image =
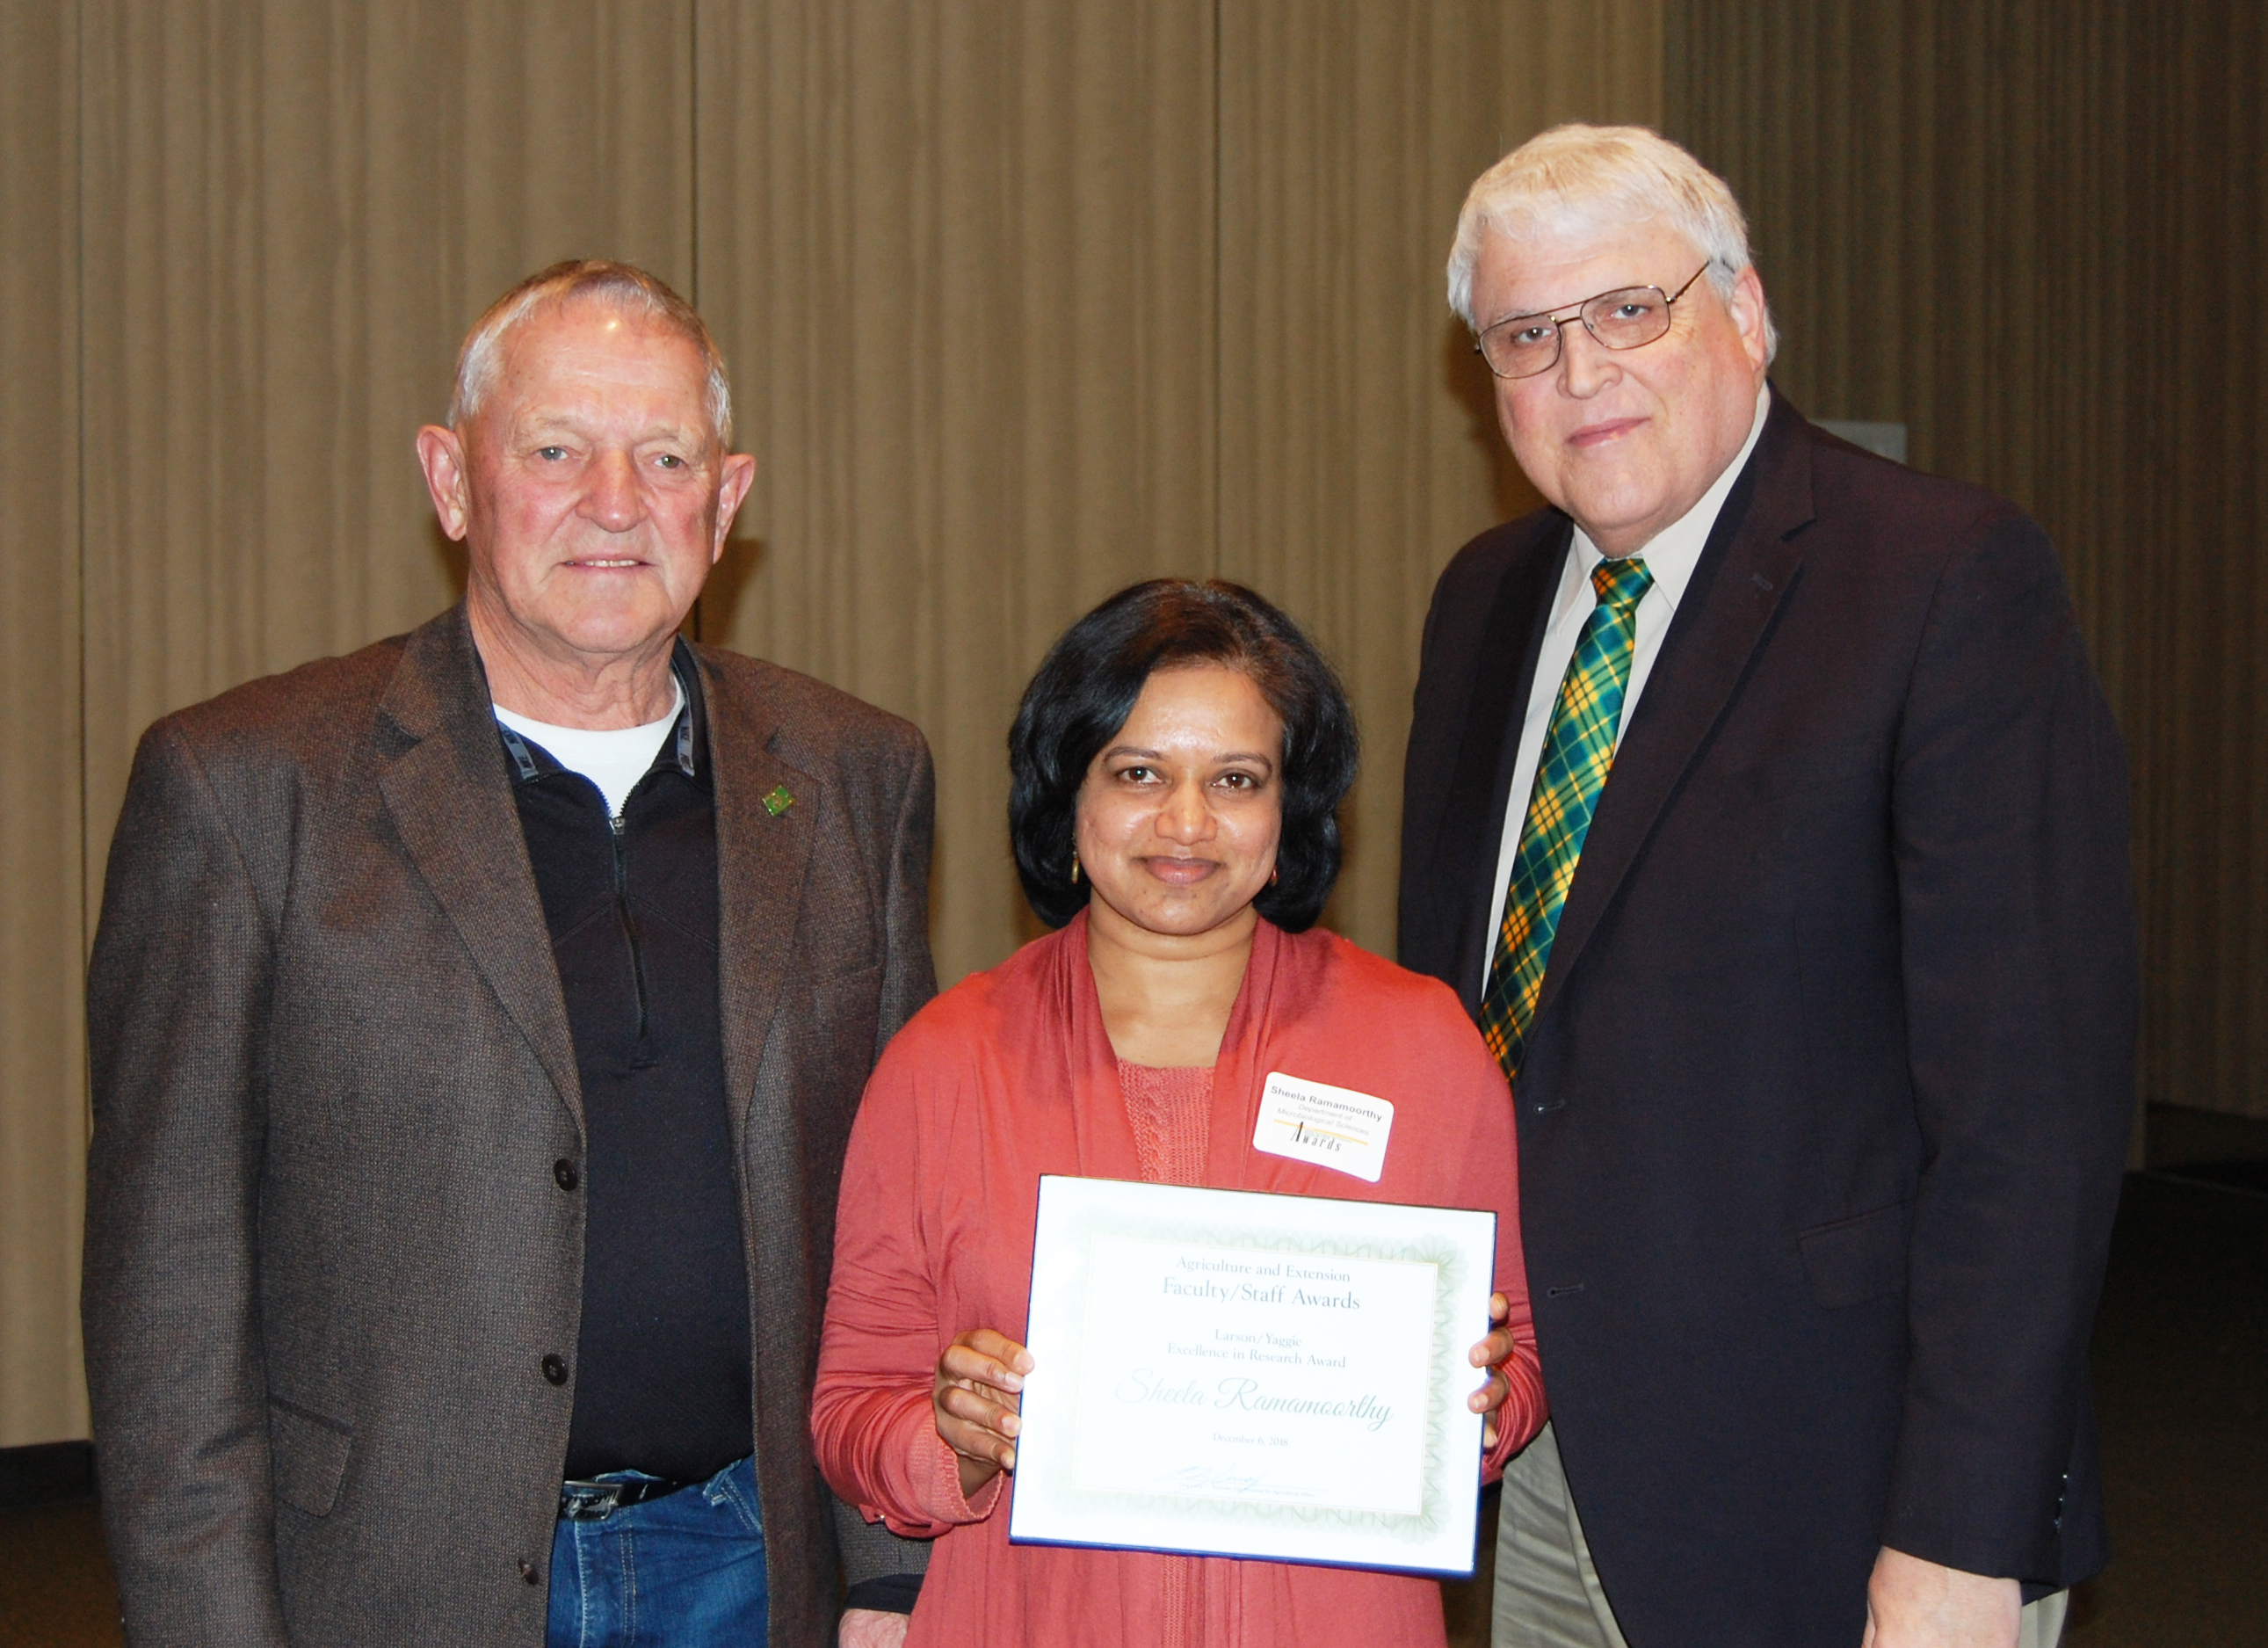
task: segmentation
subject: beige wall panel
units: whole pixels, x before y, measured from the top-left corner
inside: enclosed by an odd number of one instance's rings
[[[1488,377],[1446,305],[1443,268],[1465,189],[1500,154],[1543,127],[1567,119],[1659,121],[1660,6],[1628,0],[1602,8],[1553,1],[1407,0],[1344,6],[1281,0],[1222,9],[1221,568],[1283,602],[1322,644],[1347,678],[1366,735],[1365,773],[1347,817],[1350,862],[1328,919],[1359,943],[1393,954],[1402,759],[1425,612],[1440,567],[1474,533],[1536,503],[1496,435]]]
[[[75,7],[63,0],[0,5],[0,1448],[85,1436],[77,1301],[85,1120],[76,970],[80,952],[79,663],[77,351]]]
[[[409,447],[416,426],[444,410],[456,343],[477,310],[519,274],[569,254],[625,255],[682,283],[691,276],[690,6],[580,0],[426,0],[383,8],[231,0],[87,0],[85,48],[87,794],[98,866],[137,734],[154,716],[247,678],[408,628],[453,600],[460,571],[435,532]]]
[[[2052,8],[2028,0],[1913,5],[1886,0],[1680,0],[1668,8],[1669,126],[1729,178],[1749,209],[1763,277],[1787,339],[1775,377],[1814,416],[1905,421],[1916,464],[1996,487],[2036,515],[2055,536],[2132,758],[2146,978],[2143,1090],[2149,1099],[2268,1115],[2268,690],[2257,635],[2268,605],[2260,448],[2268,433],[2268,285],[2256,255],[2268,193],[2259,167],[2231,161],[2268,145],[2260,89],[2268,58],[2259,7],[2223,0],[2147,17],[2103,0]]]
[[[76,6],[6,8],[8,91],[9,244],[55,257],[83,245],[85,519],[70,535],[71,582],[39,594],[37,558],[11,557],[8,715],[35,706],[72,749],[58,795],[26,784],[0,803],[67,805],[70,816],[6,829],[10,898],[27,905],[9,931],[37,936],[36,969],[0,951],[0,1011],[43,1029],[5,1038],[0,1174],[40,1172],[42,1190],[26,1200],[0,1178],[0,1444],[28,1429],[82,1435],[74,1282],[85,1097],[77,973],[133,744],[151,719],[246,679],[411,627],[455,598],[462,571],[434,529],[409,446],[416,427],[444,411],[457,340],[486,302],[523,273],[567,255],[627,256],[687,285],[693,267],[691,1],[425,0],[382,8],[230,0],[86,0]],[[44,262],[11,252],[7,277],[25,293],[6,316],[10,480],[23,454],[15,420],[40,415],[33,348],[77,336],[34,292]],[[19,197],[18,167],[44,165],[28,142],[73,143],[56,99],[77,87],[77,186],[51,178]],[[55,62],[33,19],[50,12],[80,19],[77,80]],[[71,691],[45,702],[16,677],[61,672]],[[41,543],[63,528],[24,521],[8,542]],[[34,509],[36,496],[11,484],[4,508]],[[63,854],[65,868],[33,874],[37,854]],[[27,907],[47,898],[71,906],[50,920]],[[80,617],[84,600],[85,701],[78,702]],[[19,199],[57,217],[29,225]]]
[[[887,5],[874,0],[775,0],[700,7],[699,299],[735,370],[741,443],[762,466],[727,563],[703,604],[703,635],[818,675],[918,721],[935,748],[940,783],[933,932],[942,979],[993,964],[1031,933],[1005,848],[1005,735],[1020,689],[1052,638],[1101,595],[1139,577],[1214,568],[1212,9],[1194,0],[992,0]]]

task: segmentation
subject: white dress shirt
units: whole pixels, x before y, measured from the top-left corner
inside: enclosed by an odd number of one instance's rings
[[[1550,717],[1584,625],[1598,604],[1589,575],[1605,558],[1579,526],[1573,532],[1540,654],[1522,727],[1503,827],[1481,981],[1485,991],[1514,864]],[[1636,551],[1652,575],[1652,582],[1637,610],[1633,655],[1616,734],[1616,748],[1660,650],[1662,640],[1725,501],[1754,450],[1770,409],[1770,390],[1760,388],[1752,425],[1744,446],[1692,508]]]

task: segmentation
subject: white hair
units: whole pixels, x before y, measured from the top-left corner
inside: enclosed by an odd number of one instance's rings
[[[492,303],[477,321],[460,348],[447,424],[460,432],[494,387],[502,366],[503,346],[511,333],[541,310],[552,310],[572,301],[590,301],[621,314],[656,321],[683,336],[701,355],[705,369],[704,398],[711,428],[722,449],[730,450],[733,425],[731,394],[724,358],[699,314],[663,281],[634,265],[606,260],[568,260],[526,277]]]
[[[1510,152],[1475,180],[1461,211],[1447,270],[1448,303],[1469,327],[1479,329],[1472,297],[1473,272],[1491,234],[1519,242],[1571,238],[1656,221],[1684,236],[1706,260],[1710,284],[1728,298],[1739,276],[1753,265],[1744,214],[1729,187],[1683,148],[1644,127],[1569,123],[1550,129]],[[1764,319],[1767,360],[1777,353],[1778,335],[1767,307]]]

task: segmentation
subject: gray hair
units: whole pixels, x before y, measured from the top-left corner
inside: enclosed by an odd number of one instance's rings
[[[1479,329],[1471,296],[1475,269],[1490,235],[1523,241],[1587,234],[1655,220],[1683,235],[1706,259],[1710,283],[1721,296],[1729,296],[1739,276],[1752,266],[1745,216],[1728,186],[1683,148],[1645,127],[1570,124],[1557,126],[1530,139],[1494,164],[1473,183],[1461,211],[1447,272],[1449,305],[1469,327]],[[1764,320],[1768,361],[1778,351],[1778,335],[1767,307]]]
[[[705,403],[712,430],[721,447],[730,450],[733,429],[731,393],[724,358],[697,312],[663,281],[632,264],[606,260],[567,260],[531,275],[494,301],[475,324],[460,348],[447,421],[450,428],[461,431],[493,388],[502,365],[503,345],[512,331],[537,314],[578,300],[596,303],[616,313],[652,320],[681,335],[699,351],[705,366]]]

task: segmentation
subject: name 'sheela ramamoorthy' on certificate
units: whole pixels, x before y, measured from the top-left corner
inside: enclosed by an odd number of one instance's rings
[[[1437,1267],[1411,1260],[1327,1258],[1107,1238],[1094,1244],[1086,1325],[1086,1366],[1117,1369],[1116,1378],[1081,1381],[1074,1473],[1080,1488],[1411,1514],[1420,1503]]]

